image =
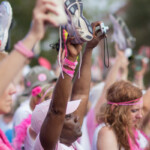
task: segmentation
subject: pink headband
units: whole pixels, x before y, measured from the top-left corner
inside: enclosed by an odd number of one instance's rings
[[[38,104],[41,103],[42,100],[51,89],[53,89],[53,85],[52,87],[49,87],[43,95],[39,101]]]
[[[134,105],[138,104],[143,103],[143,98],[141,97],[139,98],[134,100],[123,102],[117,102],[119,103],[115,102],[112,102],[108,101],[107,104],[118,105],[125,105],[123,106],[130,105]],[[138,102],[135,102],[136,101]]]

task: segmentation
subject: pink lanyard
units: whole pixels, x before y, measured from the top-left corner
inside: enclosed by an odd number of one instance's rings
[[[138,132],[134,129],[135,145],[133,142],[131,138],[127,132],[128,136],[128,140],[129,144],[131,150],[142,150],[140,147],[140,146],[137,140],[138,138]]]
[[[0,137],[2,141],[8,148],[8,149],[13,150],[13,149],[10,144],[6,137],[1,129],[0,130]]]

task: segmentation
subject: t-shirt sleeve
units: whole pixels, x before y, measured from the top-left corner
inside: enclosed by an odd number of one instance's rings
[[[42,146],[39,138],[39,133],[38,136],[36,138],[34,145],[34,150],[44,150]]]

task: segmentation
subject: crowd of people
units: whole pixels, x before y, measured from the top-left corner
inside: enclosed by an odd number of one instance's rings
[[[96,21],[91,24],[83,15],[83,2],[80,0],[61,0],[57,1],[45,0],[37,0],[33,11],[32,24],[26,36],[15,44],[13,49],[9,54],[5,50],[8,38],[8,31],[11,23],[12,15],[12,8],[8,1],[3,1],[0,5],[0,84],[0,112],[1,116],[0,121],[0,150],[150,150],[150,87],[144,87],[143,79],[148,66],[147,62],[142,59],[142,66],[140,70],[136,70],[136,66],[132,66],[135,71],[135,76],[133,81],[128,80],[129,68],[128,70],[129,61],[126,54],[126,50],[131,44],[134,38],[124,37],[123,32],[119,28],[117,22],[115,22],[115,17],[111,16],[113,22],[118,26],[114,28],[114,43],[115,57],[111,63],[109,69],[99,66],[101,76],[101,80],[93,78],[94,71],[91,75],[92,61],[92,54],[95,48],[101,45],[101,41],[107,39],[107,32],[108,28],[102,21]],[[54,69],[49,70],[44,66],[35,66],[31,68],[28,65],[30,61],[35,55],[34,50],[35,45],[44,38],[46,31],[46,26],[51,26],[57,28],[60,32],[59,48],[58,57],[59,76],[57,76]]]

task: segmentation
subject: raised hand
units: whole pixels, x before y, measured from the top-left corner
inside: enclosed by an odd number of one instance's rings
[[[120,61],[121,63],[121,67],[125,68],[126,67],[128,66],[129,62],[126,56],[125,55],[124,51],[120,50],[118,44],[115,44],[116,55],[116,59]]]
[[[69,38],[67,41],[67,45],[68,55],[68,59],[71,59],[69,60],[75,61],[77,57],[82,49],[82,44],[72,44],[71,42],[72,38]]]
[[[96,22],[94,22],[92,23],[93,33],[94,31],[93,35],[94,35],[92,40],[88,42],[87,41],[87,46],[86,47],[91,49],[95,48],[102,39],[105,38],[106,35],[104,34],[102,34],[101,29],[96,30],[98,29],[95,28],[100,27],[101,22],[99,21]]]
[[[41,40],[44,36],[45,32],[45,25],[48,24],[52,25],[53,26],[57,27],[57,23],[53,20],[50,18],[49,13],[50,12],[55,14],[58,15],[58,14],[55,10],[55,9],[57,6],[54,2],[47,0],[37,0],[36,6],[35,7],[33,11],[33,18],[31,27],[30,32],[35,36],[37,40]]]

